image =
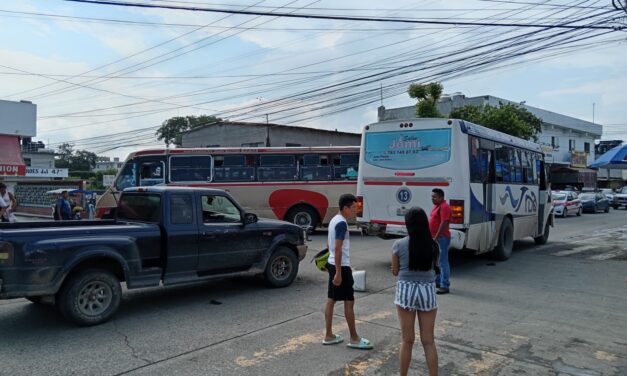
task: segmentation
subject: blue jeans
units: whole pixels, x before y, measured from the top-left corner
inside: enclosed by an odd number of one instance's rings
[[[448,252],[450,243],[450,237],[441,236],[437,238],[437,242],[440,248],[440,275],[436,276],[436,285],[442,288],[450,288],[449,276],[450,278],[450,268],[448,256]]]

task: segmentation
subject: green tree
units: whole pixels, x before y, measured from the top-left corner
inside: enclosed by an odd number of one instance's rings
[[[203,115],[197,116],[190,115],[192,116],[178,117],[173,117],[164,121],[155,134],[159,140],[163,140],[167,147],[172,144],[179,146],[181,146],[182,134],[192,129],[211,123],[222,121],[222,119],[214,116]]]
[[[89,171],[96,165],[97,156],[95,153],[84,150],[74,150],[73,146],[69,143],[62,143],[57,149],[57,155],[55,161],[55,168],[68,168],[70,172],[77,171]]]
[[[71,159],[74,153],[73,146],[69,143],[64,143],[59,145],[57,149],[55,163],[55,168],[69,168],[71,163]]]
[[[437,104],[443,92],[443,86],[437,82],[426,84],[411,84],[408,89],[408,93],[410,97],[418,100],[416,107],[416,117],[429,117],[433,118],[442,116],[437,109]]]
[[[528,140],[537,141],[537,134],[541,132],[542,120],[527,110],[515,104],[507,103],[508,104],[499,103],[499,106],[494,106],[486,105],[482,107],[469,105],[451,110],[449,117],[466,120],[510,135]]]

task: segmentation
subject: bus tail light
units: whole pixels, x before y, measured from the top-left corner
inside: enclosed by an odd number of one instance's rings
[[[357,207],[356,216],[359,217],[363,217],[363,196],[357,196]]]
[[[462,200],[450,200],[451,216],[451,223],[454,224],[463,224],[464,222],[464,201]]]

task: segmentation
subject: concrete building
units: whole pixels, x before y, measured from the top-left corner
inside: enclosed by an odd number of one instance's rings
[[[274,147],[297,146],[343,146],[360,145],[361,135],[357,133],[352,133],[294,126],[289,126],[273,124],[223,121],[206,125],[185,133],[182,137],[181,147],[261,147],[270,146]]]
[[[602,132],[601,125],[531,106],[488,95],[475,97],[467,97],[459,92],[451,95],[443,95],[438,104],[438,111],[447,116],[452,109],[462,107],[466,105],[483,106],[499,106],[499,103],[508,104],[516,104],[532,113],[543,121],[541,133],[537,142],[543,146],[546,160],[551,166],[551,180],[554,187],[558,188],[569,185],[580,187],[592,188],[596,186],[596,171],[586,167],[596,159],[595,148],[595,140],[600,139]],[[387,120],[415,118],[416,106],[409,106],[395,109],[379,108],[378,115],[379,121]]]
[[[102,172],[108,170],[118,170],[123,167],[124,162],[119,160],[121,159],[115,156],[112,161],[110,157],[98,157],[95,166],[92,170],[94,172]]]

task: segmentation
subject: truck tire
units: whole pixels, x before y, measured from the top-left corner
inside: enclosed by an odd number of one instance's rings
[[[289,286],[298,274],[299,263],[294,251],[286,247],[282,246],[274,251],[268,260],[264,274],[265,279],[267,284],[272,287],[277,287],[277,288]]]
[[[537,237],[534,238],[535,244],[540,245],[546,244],[548,240],[550,231],[550,227],[549,223],[546,223],[543,234],[541,236]]]
[[[320,220],[319,215],[316,210],[306,205],[297,205],[289,210],[285,217],[286,221],[290,222],[302,227],[313,227],[314,230],[319,224]]]
[[[513,227],[510,218],[504,218],[500,228],[497,246],[493,249],[493,256],[496,260],[503,261],[507,260],[511,256],[513,248]]]
[[[122,293],[120,283],[117,277],[109,271],[101,269],[87,269],[70,276],[61,289],[58,295],[57,304],[59,310],[65,318],[80,326],[87,326],[96,325],[107,321],[113,316],[119,307]]]

